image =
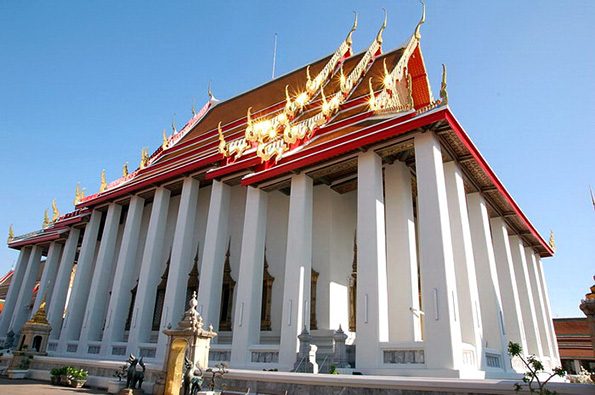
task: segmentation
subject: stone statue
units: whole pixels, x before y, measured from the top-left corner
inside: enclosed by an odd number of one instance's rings
[[[136,389],[135,388],[141,389],[142,384],[144,378],[145,366],[142,360],[142,356],[139,360],[131,353],[127,362],[130,365],[127,369],[127,377],[126,388]],[[142,369],[142,371],[136,369],[138,364]]]
[[[185,364],[184,362],[185,371],[183,385],[183,395],[195,395],[202,390],[203,376],[202,378],[203,373],[201,368],[197,366],[197,370],[193,370],[193,363],[189,359],[185,357]]]

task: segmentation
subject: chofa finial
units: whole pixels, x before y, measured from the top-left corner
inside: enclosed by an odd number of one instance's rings
[[[84,190],[81,188],[79,183],[76,184],[75,193],[75,197],[73,201],[73,203],[75,206],[81,202],[85,196],[84,195]]]
[[[124,164],[122,168],[122,175],[123,177],[127,177],[129,173],[128,167],[128,163],[127,162],[125,163]]]
[[[100,193],[104,192],[107,188],[106,174],[105,169],[103,169],[100,176],[100,187],[99,191]]]
[[[208,90],[207,94],[208,92],[209,101],[213,99],[214,97],[213,93],[212,92],[211,80],[209,80],[208,85]]]
[[[442,78],[440,92],[441,104],[444,105],[448,104],[447,80],[447,70],[445,64],[442,64]]]
[[[14,229],[12,224],[10,224],[8,231],[8,237],[7,242],[10,243],[14,238]]]
[[[421,27],[425,22],[426,18],[426,14],[425,1],[423,0],[419,0],[422,5],[422,16],[415,29],[415,38],[419,40],[421,37],[421,35],[420,31]]]
[[[176,114],[174,112],[174,115],[172,117],[172,122],[171,126],[172,130],[172,135],[176,134],[177,132],[177,130],[175,118]]]
[[[52,222],[56,222],[60,216],[60,215],[59,211],[57,207],[56,201],[54,198],[51,205],[52,207],[53,216],[52,214]]]
[[[358,22],[358,16],[356,11],[353,11],[354,15],[354,21],[352,27],[347,36],[345,40],[345,41],[350,47],[352,44],[352,37],[353,31],[354,33],[357,28]]]
[[[387,10],[383,8],[384,14],[384,18],[383,23],[380,29],[377,34],[376,39],[376,41],[380,44],[382,44],[383,40],[382,36],[383,32],[387,26]]]
[[[48,209],[45,209],[44,212],[43,220],[42,225],[43,228],[47,228],[48,227],[50,222],[48,213]]]
[[[556,246],[555,241],[554,234],[553,230],[550,230],[550,235],[548,245],[549,243],[550,248],[554,251],[556,251]]]
[[[162,132],[162,149],[165,150],[168,146],[168,139],[165,128],[164,128]]]
[[[141,155],[140,168],[143,169],[148,165],[149,158],[148,149],[146,148],[142,148],[141,153]]]

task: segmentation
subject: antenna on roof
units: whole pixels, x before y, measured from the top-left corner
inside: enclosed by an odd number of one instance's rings
[[[277,33],[275,33],[274,36],[274,45],[273,58],[272,71],[272,75],[271,79],[274,79],[275,77],[276,56],[277,48]]]

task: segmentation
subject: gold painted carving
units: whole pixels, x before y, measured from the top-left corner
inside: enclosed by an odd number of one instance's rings
[[[100,187],[99,191],[100,193],[104,192],[107,188],[106,174],[105,169],[103,169],[100,176]]]
[[[73,203],[75,206],[81,202],[84,198],[85,197],[83,188],[82,190],[78,182],[75,189],[75,197],[73,201]]]
[[[52,201],[52,222],[56,222],[60,216],[60,215],[59,211],[57,207],[56,201],[54,198]]]
[[[12,223],[9,227],[8,231],[8,235],[7,242],[10,243],[14,238],[14,230],[13,225]]]
[[[48,209],[45,209],[44,212],[43,220],[42,225],[43,228],[47,228],[49,226],[50,222],[48,213]]]
[[[128,166],[127,162],[123,165],[122,170],[122,177],[127,177],[129,173]]]
[[[440,92],[441,104],[444,105],[448,104],[447,80],[447,70],[445,64],[442,64],[442,78]]]
[[[553,230],[550,230],[550,234],[549,241],[548,243],[551,249],[555,252],[556,250],[556,246],[555,241],[554,234]]]
[[[142,148],[141,152],[141,156],[140,165],[139,164],[140,169],[144,169],[148,164],[149,158],[148,149],[146,148]]]

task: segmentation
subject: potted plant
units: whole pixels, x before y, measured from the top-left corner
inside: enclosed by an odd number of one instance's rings
[[[60,385],[66,386],[70,384],[70,380],[68,376],[68,371],[69,367],[68,366],[64,366],[60,368],[59,369],[59,375],[60,381],[59,379]]]
[[[74,368],[70,367],[70,369],[68,373],[68,375],[70,379],[70,386],[74,388],[81,388],[86,382],[88,377],[88,373],[86,370]]]
[[[62,368],[54,368],[50,370],[50,374],[51,384],[54,385],[60,385],[60,376],[62,373]]]

